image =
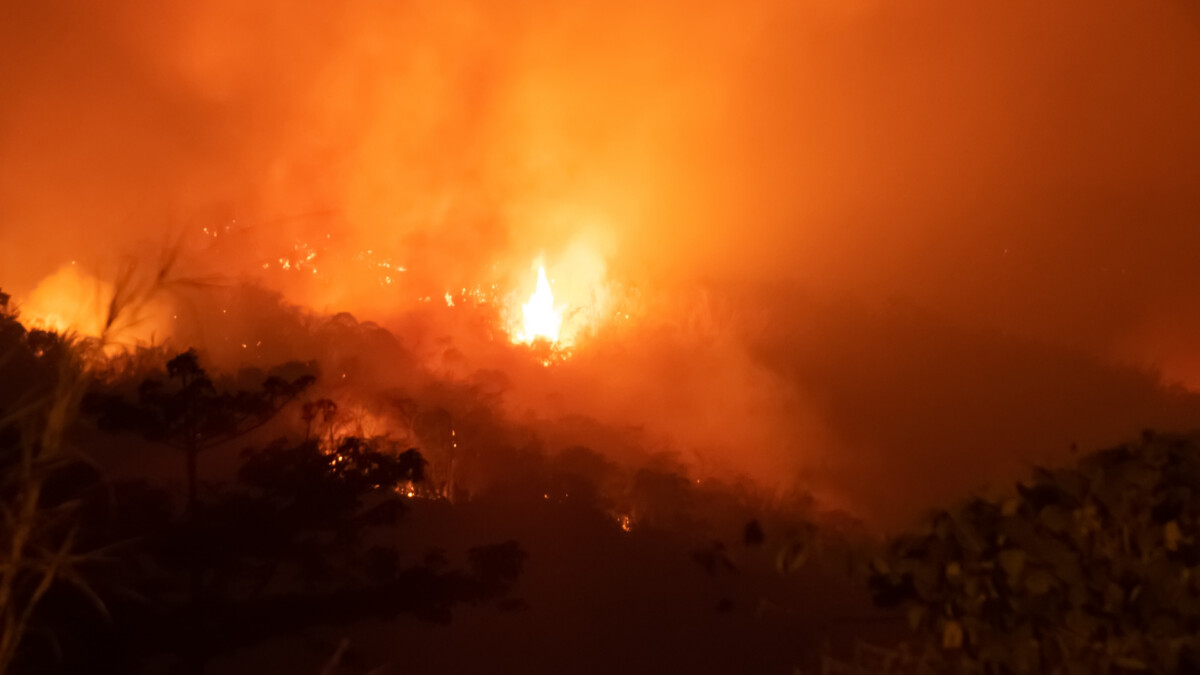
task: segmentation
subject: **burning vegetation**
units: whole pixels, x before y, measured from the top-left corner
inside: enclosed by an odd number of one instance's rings
[[[106,357],[103,337],[76,338],[21,325],[11,310],[3,315],[5,382],[66,380],[70,389],[36,393],[19,386],[5,390],[4,447],[40,467],[25,477],[9,475],[8,509],[24,532],[3,580],[10,591],[3,633],[11,640],[3,659],[18,668],[141,669],[161,658],[201,669],[238,650],[303,629],[405,614],[436,622],[448,621],[455,606],[485,603],[510,613],[527,605],[511,594],[528,554],[516,541],[469,547],[464,571],[450,567],[446,549],[412,550],[446,535],[401,538],[400,515],[453,508],[468,516],[476,507],[509,513],[514,520],[499,531],[521,531],[550,517],[578,520],[594,533],[691,539],[742,515],[755,499],[726,484],[704,490],[668,457],[617,464],[582,446],[547,455],[537,444],[535,430],[505,419],[485,394],[471,388],[411,397],[397,390],[356,401],[340,378],[322,382],[323,360],[288,364],[266,371],[210,372],[194,350],[174,355],[161,345]],[[94,612],[87,625],[57,627],[57,644],[69,656],[55,657],[33,629],[76,611]],[[43,488],[56,494],[43,508],[60,509],[68,530],[28,504]],[[99,629],[108,648],[91,642],[89,635]],[[121,434],[119,443],[107,443],[96,433]],[[40,568],[40,555],[51,555],[50,567]],[[353,337],[344,333],[334,345],[343,346]],[[182,479],[177,499],[168,488]],[[88,452],[88,463],[81,463],[76,449]]]
[[[754,672],[1192,672],[1197,669],[1195,460],[1200,414],[1200,227],[1200,46],[1195,9],[1179,0],[1144,3],[1014,0],[1000,6],[883,0],[723,2],[326,3],[276,0],[93,4],[48,0],[0,9],[0,380],[0,672]],[[1167,430],[1097,455],[1149,428]]]
[[[833,612],[851,606],[878,629],[840,628],[833,633],[873,641],[850,650],[801,641],[766,660],[830,668],[848,658],[877,672],[927,672],[931,669],[1061,667],[1072,662],[1135,668],[1152,662],[1170,670],[1192,662],[1191,644],[1160,637],[1163,621],[1190,622],[1190,541],[1190,474],[1164,470],[1200,455],[1195,438],[1147,436],[1143,445],[1088,457],[1078,467],[1043,472],[1012,494],[983,498],[933,517],[928,532],[902,536],[884,548],[863,523],[806,490],[769,493],[754,479],[685,461],[638,430],[618,429],[588,419],[525,417],[512,407],[506,374],[447,368],[454,360],[430,359],[383,328],[342,314],[322,317],[286,306],[260,289],[191,288],[166,268],[145,282],[130,274],[112,296],[99,335],[64,334],[23,323],[4,296],[5,399],[2,439],[13,463],[6,499],[22,540],[9,562],[5,660],[15,667],[110,668],[143,669],[160,660],[221,672],[239,654],[319,627],[354,634],[367,621],[444,623],[481,605],[518,618],[548,598],[521,581],[526,561],[578,565],[550,553],[564,528],[580,528],[600,556],[637,555],[649,567],[684,565],[701,575],[686,591],[716,617],[735,616],[735,631],[761,631],[765,619],[817,636],[795,608],[820,596]],[[213,304],[199,311],[258,315],[304,359],[260,368],[244,343],[225,348],[242,366],[228,370],[193,349],[178,353],[170,342],[124,346],[108,341],[126,322],[119,315],[162,303],[182,287]],[[541,267],[519,329],[488,303],[479,304],[481,335],[535,375],[561,375],[589,359],[596,342],[580,341],[570,350],[547,327],[560,328],[571,306],[556,304],[548,275]],[[1167,566],[1185,580],[1138,601],[1140,583],[1112,568],[1131,554]],[[1027,636],[1069,635],[1059,648],[1010,640],[1011,630]],[[68,631],[57,623],[80,610],[105,623]],[[481,545],[460,535],[483,525],[499,542]],[[35,636],[40,625],[59,626],[55,649]],[[1130,502],[1122,481],[1132,481],[1154,499]],[[86,636],[98,630],[124,647],[101,647]],[[311,659],[343,662],[346,646]],[[1127,539],[1096,540],[1099,532],[1121,530]],[[814,584],[837,593],[813,596]],[[439,660],[449,670],[467,661]]]

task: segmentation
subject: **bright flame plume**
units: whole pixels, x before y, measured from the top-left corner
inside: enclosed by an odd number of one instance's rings
[[[523,319],[523,328],[515,337],[515,341],[520,342],[531,343],[538,339],[545,339],[553,343],[558,341],[563,319],[562,311],[555,308],[553,295],[543,266],[539,266],[536,290],[531,296],[528,302],[522,305]]]

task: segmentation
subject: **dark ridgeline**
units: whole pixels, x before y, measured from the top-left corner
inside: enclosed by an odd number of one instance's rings
[[[305,644],[314,628],[336,626],[352,632],[371,620],[400,632],[406,615],[427,623],[448,624],[456,607],[485,604],[505,613],[454,637],[423,635],[401,649],[432,651],[421,639],[445,646],[480,639],[480,653],[413,654],[415,665],[441,659],[446,673],[458,667],[522,663],[530,672],[644,670],[685,662],[694,672],[727,672],[737,662],[750,672],[786,662],[836,672],[850,652],[858,665],[879,673],[970,672],[1200,672],[1200,538],[1200,436],[1147,433],[1140,442],[1081,457],[1072,466],[1038,470],[1012,492],[936,512],[925,529],[893,539],[885,550],[829,521],[817,527],[811,502],[757,501],[734,482],[694,481],[672,458],[659,456],[637,469],[621,468],[585,447],[572,447],[554,455],[497,446],[489,454],[495,474],[479,495],[459,503],[446,499],[444,486],[425,486],[427,463],[421,453],[387,438],[338,434],[334,400],[309,396],[314,379],[295,363],[262,376],[258,388],[223,387],[209,376],[195,352],[149,355],[149,376],[86,378],[89,342],[22,327],[0,296],[0,492],[6,519],[0,589],[4,668],[14,672],[202,672],[216,660],[279,640]],[[184,489],[173,493],[160,475],[115,482],[87,454],[108,437],[129,452],[179,451]],[[469,547],[461,570],[435,549],[418,564],[403,563],[405,536],[428,542],[454,530],[495,532],[498,518],[523,541]],[[320,645],[330,671],[354,672],[407,657],[347,643]],[[201,482],[201,456],[232,443],[249,443],[228,480]],[[569,642],[545,645],[543,657],[523,653],[512,631],[528,625]],[[295,439],[257,440],[291,403],[299,407]],[[411,495],[426,495],[424,523],[405,530],[400,519]],[[540,579],[523,579],[521,600],[510,595],[529,555],[538,563]],[[554,623],[566,620],[597,632],[594,642]],[[867,589],[884,612],[869,613],[856,600]],[[795,579],[803,593],[798,596],[766,577]],[[709,643],[692,651],[689,630],[703,630]],[[693,616],[681,637],[668,627],[684,614]],[[712,658],[721,639],[729,639],[726,661]]]

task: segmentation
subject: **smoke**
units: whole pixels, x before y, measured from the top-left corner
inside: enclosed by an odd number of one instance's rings
[[[1012,2],[990,8],[941,0],[759,3],[515,2],[312,3],[219,1],[192,5],[8,3],[0,18],[0,285],[32,307],[39,283],[73,260],[82,274],[105,280],[127,258],[152,260],[165,248],[180,247],[179,274],[221,287],[208,298],[178,297],[163,330],[230,367],[314,356],[312,345],[267,318],[266,305],[301,307],[312,319],[345,311],[388,328],[412,358],[402,372],[382,366],[378,379],[429,376],[463,383],[482,373],[502,373],[504,414],[629,429],[649,447],[670,449],[704,472],[745,472],[773,488],[799,483],[862,514],[900,518],[943,495],[1022,470],[1028,461],[1062,459],[1070,445],[1114,442],[1146,425],[1195,425],[1196,402],[1169,383],[1200,387],[1196,311],[1200,159],[1200,24],[1185,2]],[[551,369],[508,344],[503,328],[531,289],[538,257],[588,339]]]

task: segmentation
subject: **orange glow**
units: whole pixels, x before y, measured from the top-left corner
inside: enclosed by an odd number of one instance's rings
[[[72,3],[11,3],[0,30],[16,68],[0,85],[0,283],[27,324],[99,334],[118,265],[176,247],[180,284],[129,328],[128,337],[199,349],[213,365],[232,370],[322,358],[322,384],[382,402],[394,386],[424,405],[476,391],[552,438],[623,456],[625,445],[676,453],[695,475],[745,474],[770,486],[795,480],[862,513],[900,521],[911,507],[960,485],[992,482],[1030,457],[1050,463],[1075,440],[1082,449],[1120,441],[1131,429],[1200,427],[1200,398],[1172,391],[1150,375],[1200,392],[1200,227],[1200,87],[1200,44],[1190,3],[890,2],[875,0],[739,3],[491,3],[472,0],[443,3],[116,3]]]
[[[112,293],[112,286],[81,272],[74,263],[60,268],[57,272],[42,280],[20,306],[22,321],[31,328],[38,328],[63,333],[72,332],[91,337],[98,337],[103,329],[107,302]]]
[[[169,314],[167,302],[153,293],[131,292],[125,287],[126,296],[117,305],[116,315],[110,317],[118,290],[116,286],[85,271],[73,261],[40,281],[29,294],[17,301],[19,319],[26,327],[99,340],[106,355],[113,356],[134,345],[155,343],[163,333],[163,319]]]

